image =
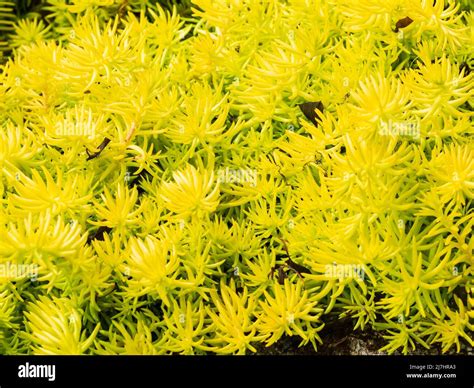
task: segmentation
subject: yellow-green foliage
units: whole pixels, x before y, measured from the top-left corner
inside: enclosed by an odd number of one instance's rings
[[[330,329],[331,316],[351,318],[355,330],[377,329],[387,338],[384,350],[409,352],[419,346],[460,351],[462,342],[472,344],[474,151],[473,147],[474,65],[474,14],[469,1],[434,0],[195,0],[172,8],[172,2],[107,0],[52,0],[44,1],[0,1],[0,50],[4,52],[0,83],[0,352],[10,354],[200,354],[205,353],[242,354],[255,351],[259,342],[270,346],[287,334],[318,347],[321,330]]]

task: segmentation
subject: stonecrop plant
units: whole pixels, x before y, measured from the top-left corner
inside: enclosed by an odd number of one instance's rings
[[[293,335],[318,350],[322,334],[337,319],[349,320],[356,330],[379,330],[386,342],[380,351],[409,353],[421,347],[461,353],[466,345],[473,346],[474,292],[473,273],[474,175],[473,118],[474,96],[474,11],[472,1],[436,0],[194,0],[181,2],[144,0],[0,0],[0,354],[248,354]]]

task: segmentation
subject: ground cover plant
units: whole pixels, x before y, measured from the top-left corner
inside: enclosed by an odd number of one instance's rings
[[[381,351],[408,353],[424,347],[456,352],[473,343],[473,245],[474,152],[473,148],[474,14],[470,1],[430,0],[195,0],[188,2],[133,0],[83,0],[11,1],[0,1],[0,325],[0,354],[250,354],[290,336],[319,349],[322,333],[337,319],[349,319],[354,331],[375,330],[385,338]]]

